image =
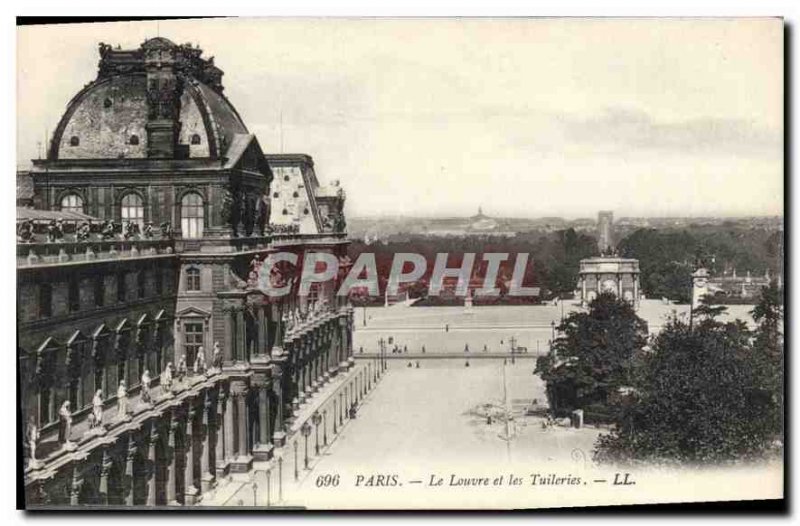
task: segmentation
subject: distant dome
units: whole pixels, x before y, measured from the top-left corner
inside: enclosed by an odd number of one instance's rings
[[[214,66],[213,59],[201,59],[202,50],[189,44],[177,45],[163,37],[148,39],[136,50],[119,50],[100,43],[101,59],[97,79],[85,86],[70,102],[53,135],[48,154],[48,159],[148,158],[147,123],[155,119],[173,119],[177,121],[176,131],[177,156],[185,158],[218,158],[224,155],[235,134],[247,134],[247,129],[236,110],[223,94],[221,79],[223,72]],[[174,114],[154,114],[154,109],[174,104]],[[162,85],[168,85],[167,95],[157,90]]]

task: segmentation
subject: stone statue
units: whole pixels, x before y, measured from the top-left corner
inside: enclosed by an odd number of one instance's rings
[[[101,238],[104,240],[113,239],[115,232],[116,228],[114,222],[110,220],[106,220],[103,224],[101,228]]]
[[[66,445],[71,443],[70,436],[71,438],[72,418],[70,406],[71,405],[69,400],[63,402],[62,406],[59,410],[59,443]]]
[[[170,392],[172,385],[172,370],[173,366],[171,362],[169,362],[161,374],[161,382],[160,380],[162,390],[166,392]]]
[[[213,367],[218,371],[221,371],[223,363],[223,356],[220,347],[219,342],[215,340],[214,345],[212,363]]]
[[[160,223],[161,237],[167,239],[171,239],[173,234],[171,223],[167,221]]]
[[[32,221],[28,220],[24,220],[18,225],[17,232],[18,237],[20,241],[27,242],[32,242],[34,237],[34,229]]]
[[[51,220],[47,227],[47,238],[48,242],[52,243],[58,241],[60,237],[59,225],[56,220]]]
[[[102,427],[103,413],[103,405],[102,390],[98,389],[95,393],[93,400],[93,411],[92,413],[94,417],[93,427]]]
[[[182,355],[179,361],[177,369],[177,375],[178,381],[182,382],[187,373],[187,365],[185,355]]]
[[[36,469],[38,466],[38,462],[36,458],[36,450],[40,436],[40,432],[36,423],[35,419],[32,415],[29,419],[27,429],[27,440],[29,448],[29,465],[32,469]]]
[[[139,224],[136,222],[129,221],[125,223],[124,232],[124,240],[131,240],[140,233],[139,228]]]
[[[91,223],[88,221],[83,221],[76,230],[76,241],[80,242],[84,242],[89,241],[91,230]]]
[[[193,365],[193,371],[195,375],[200,375],[204,374],[206,369],[205,354],[204,348],[201,345],[198,350],[196,358]]]
[[[260,235],[264,237],[267,224],[271,214],[271,202],[269,196],[263,193],[258,200],[256,206],[257,224]]]
[[[152,402],[150,391],[151,378],[149,372],[149,370],[145,370],[141,377],[141,398],[144,403],[149,404]]]
[[[118,405],[118,418],[123,419],[127,417],[128,402],[127,395],[127,390],[126,385],[124,380],[121,380],[117,391]]]
[[[147,222],[145,225],[143,234],[144,238],[148,239],[152,239],[153,237],[153,227],[151,222]]]

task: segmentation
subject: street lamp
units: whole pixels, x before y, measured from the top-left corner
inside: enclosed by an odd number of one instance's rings
[[[278,498],[279,496],[279,502],[282,501],[282,455],[278,457],[278,478],[279,488],[278,486],[279,493]]]
[[[267,506],[268,508],[271,504],[271,468],[270,468],[266,470],[267,480]]]
[[[321,415],[316,410],[312,416],[312,421],[315,427],[315,455],[319,455],[320,451],[319,446],[319,425],[322,419]]]
[[[299,480],[298,459],[298,446],[297,441],[294,441],[294,476],[296,481]]]
[[[328,443],[327,438],[327,409],[323,411],[323,446],[327,447]]]
[[[308,437],[311,432],[311,427],[307,421],[302,425],[301,430],[302,435],[304,438],[304,456],[305,454],[304,463],[305,470],[309,469],[308,444]]]

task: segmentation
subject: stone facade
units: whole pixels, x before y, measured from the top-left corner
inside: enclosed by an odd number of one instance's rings
[[[81,505],[191,505],[228,473],[250,471],[254,461],[268,460],[292,437],[294,419],[321,386],[352,367],[352,311],[345,300],[334,295],[338,283],[313,289],[313,296],[268,297],[254,285],[253,274],[268,255],[280,251],[327,251],[343,258],[348,244],[343,230],[319,228],[311,232],[278,230],[270,223],[269,195],[273,174],[263,152],[222,93],[221,71],[197,49],[161,38],[149,40],[136,50],[121,50],[102,45],[98,78],[73,98],[53,137],[47,159],[35,161],[32,171],[34,209],[18,221],[17,261],[19,320],[18,362],[24,425],[26,501],[30,507]],[[68,436],[60,436],[59,409],[69,399],[71,424]],[[101,391],[100,422],[95,421],[94,395]],[[51,219],[66,219],[53,238]],[[151,378],[149,391],[142,384],[145,370]],[[137,134],[139,143],[130,145],[130,135]],[[80,137],[77,145],[69,146],[72,135]],[[140,231],[129,230],[131,223],[140,223]],[[161,374],[169,368],[173,382]]]

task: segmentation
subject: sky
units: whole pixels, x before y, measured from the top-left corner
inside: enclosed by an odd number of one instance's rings
[[[312,154],[318,176],[324,183],[338,179],[347,192],[346,213],[351,216],[394,215],[437,216],[473,216],[480,205],[486,215],[501,217],[595,217],[598,210],[613,210],[615,217],[783,215],[783,25],[779,19],[296,19],[226,19],[18,27],[17,165],[38,157],[73,95],[96,77],[99,42],[130,49],[159,34],[178,43],[197,43],[224,73],[225,92],[266,152]]]

